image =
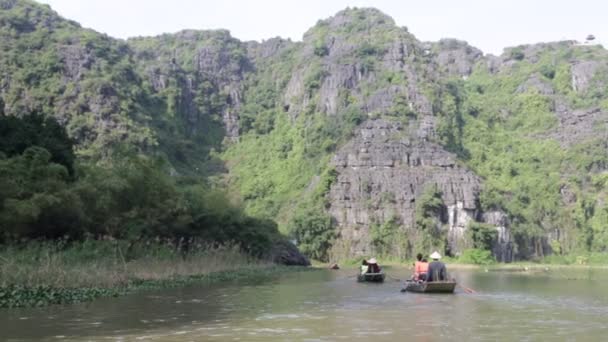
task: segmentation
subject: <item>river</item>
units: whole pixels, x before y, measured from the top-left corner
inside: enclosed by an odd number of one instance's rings
[[[355,270],[291,272],[262,281],[203,286],[144,292],[117,298],[104,298],[88,303],[32,309],[0,309],[0,341],[50,340],[55,341],[339,341],[392,341],[399,340],[428,341],[451,340],[460,341],[513,340],[605,340],[608,335],[608,271],[597,269],[553,269],[535,272],[516,272],[454,269],[450,272],[460,283],[477,292],[468,293],[459,287],[454,295],[400,293],[401,283],[395,279],[403,279],[410,273],[401,267],[387,268],[388,279],[384,284],[357,283],[352,276]]]

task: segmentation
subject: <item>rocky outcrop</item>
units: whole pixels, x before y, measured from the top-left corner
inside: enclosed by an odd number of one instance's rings
[[[425,81],[416,69],[416,56],[421,50],[416,40],[406,31],[395,26],[394,21],[389,17],[374,9],[347,9],[326,20],[320,22],[305,34],[302,48],[297,56],[296,68],[293,72],[284,94],[284,103],[293,117],[297,116],[313,103],[315,111],[335,115],[352,104],[367,113],[384,113],[390,110],[398,98],[403,98],[409,105],[411,110],[423,114],[432,114],[431,104],[421,90],[421,83]],[[390,84],[393,77],[401,77],[407,79],[407,86]],[[368,36],[377,34],[385,36],[385,41],[369,41]]]
[[[283,265],[294,266],[310,266],[310,261],[304,256],[300,252],[297,247],[290,242],[285,240],[280,240],[274,244],[270,253],[270,259],[275,263]]]
[[[481,187],[481,181],[474,173],[458,164],[455,155],[445,151],[441,146],[420,139],[414,134],[416,123],[412,123],[411,127],[405,127],[400,123],[383,120],[369,120],[358,128],[353,139],[336,153],[332,163],[339,175],[329,191],[330,204],[329,211],[336,221],[341,239],[348,240],[353,255],[369,254],[372,243],[370,235],[370,226],[374,223],[381,223],[396,219],[400,226],[400,235],[416,236],[415,215],[416,201],[428,186],[435,186],[442,192],[442,199],[447,209],[446,214],[439,218],[447,232],[449,248],[453,254],[459,252],[467,225],[471,220],[475,220],[480,214],[478,198]]]
[[[516,91],[518,93],[532,92],[536,92],[543,95],[552,95],[556,92],[551,85],[547,81],[543,80],[539,74],[534,74],[518,87]]]
[[[561,100],[557,99],[555,111],[558,121],[558,126],[547,135],[557,140],[564,148],[592,139],[603,138],[608,138],[608,111],[598,108],[594,108],[573,110]]]
[[[596,73],[602,64],[596,61],[577,61],[572,65],[571,69],[572,85],[572,89],[576,92],[582,93],[588,90]]]
[[[219,114],[224,125],[226,138],[233,140],[239,137],[239,112],[242,102],[245,75],[254,70],[247,56],[246,44],[230,36],[227,30],[205,31],[185,30],[173,35],[164,35],[152,38],[137,38],[129,41],[131,47],[135,50],[135,54],[150,82],[157,92],[162,92],[172,84],[177,87],[179,96],[174,104],[170,104],[187,122],[192,134],[202,129],[203,118]],[[154,49],[155,45],[174,46],[173,49]]]
[[[498,262],[509,262],[513,261],[514,254],[513,247],[513,240],[510,231],[508,216],[503,211],[492,210],[494,211],[489,211],[482,214],[482,221],[495,227],[498,230],[497,239],[492,249],[493,254]]]
[[[434,59],[438,66],[444,70],[447,75],[452,76],[459,76],[465,78],[471,74],[473,67],[483,56],[482,51],[467,44],[466,42],[454,39],[441,39],[438,43],[434,44],[434,48],[429,47],[427,51],[430,54],[433,50]]]

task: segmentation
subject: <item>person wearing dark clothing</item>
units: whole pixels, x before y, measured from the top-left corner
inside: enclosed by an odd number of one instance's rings
[[[368,273],[380,273],[381,271],[381,269],[377,262],[375,258],[371,258],[371,259],[367,261],[368,265]]]
[[[433,260],[428,267],[427,278],[427,282],[438,281],[442,281],[447,280],[447,271],[444,263],[440,262],[441,255],[436,251],[430,256]]]

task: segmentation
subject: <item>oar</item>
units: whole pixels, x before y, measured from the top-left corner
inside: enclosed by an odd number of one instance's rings
[[[461,287],[465,292],[472,294],[477,293],[476,291],[468,287],[466,287],[462,285],[457,283],[457,285]]]
[[[405,283],[405,287],[400,290],[400,292],[405,293],[403,292],[407,292],[407,288],[409,287],[410,283],[411,282],[407,281]]]
[[[387,277],[392,279],[393,280],[400,282],[402,280],[395,278],[394,278],[391,276],[387,274],[386,275]]]

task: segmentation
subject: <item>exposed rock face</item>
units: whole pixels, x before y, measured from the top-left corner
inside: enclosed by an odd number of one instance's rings
[[[173,35],[165,35],[154,38],[159,44],[177,46],[172,50],[165,49],[159,50],[142,47],[138,44],[140,40],[144,41],[149,38],[135,39],[130,42],[143,66],[151,84],[157,92],[161,92],[168,87],[171,82],[176,83],[180,95],[176,100],[175,107],[188,123],[192,130],[199,128],[202,116],[208,116],[220,113],[223,122],[227,139],[238,139],[239,129],[239,112],[242,101],[245,74],[252,71],[252,65],[246,55],[246,44],[239,41],[230,36],[229,32],[224,30],[210,31],[200,31],[186,30]],[[222,99],[212,103],[212,99]],[[234,52],[240,50],[240,55]]]
[[[572,89],[577,92],[584,92],[588,89],[592,82],[593,77],[602,64],[596,61],[578,61],[573,65],[571,69],[572,81]]]
[[[480,50],[470,46],[466,42],[454,39],[441,39],[436,45],[435,61],[440,67],[444,69],[447,74],[451,76],[460,76],[465,78],[472,73],[473,66],[483,57],[483,53]]]
[[[553,95],[555,92],[552,86],[547,82],[543,80],[539,74],[534,74],[516,89],[518,93],[524,93],[530,91],[534,91],[540,94],[545,95]]]
[[[493,253],[497,260],[501,262],[511,262],[513,259],[513,246],[511,234],[510,232],[508,216],[504,213],[500,211],[491,211],[483,213],[482,218],[483,222],[490,224],[496,227],[498,232],[498,237],[496,242],[493,247]]]
[[[409,128],[405,128],[399,123],[382,120],[369,120],[358,128],[354,138],[335,154],[333,162],[339,175],[332,186],[329,194],[331,206],[329,211],[336,221],[342,239],[349,241],[352,255],[368,254],[372,245],[370,235],[370,227],[372,223],[382,223],[392,219],[398,220],[403,234],[416,236],[415,218],[416,200],[427,187],[436,185],[442,193],[442,199],[447,209],[447,213],[438,218],[444,223],[447,230],[449,248],[453,254],[458,253],[468,223],[479,215],[478,197],[480,190],[480,179],[470,171],[458,165],[455,156],[436,144],[420,140],[417,136],[408,134]]]
[[[558,119],[558,126],[549,135],[557,140],[564,147],[568,147],[587,140],[597,138],[608,138],[608,111],[596,108],[573,110],[562,102],[564,101],[556,100],[556,115]]]

